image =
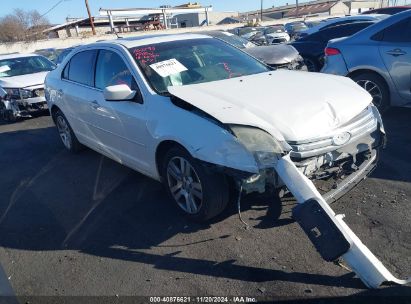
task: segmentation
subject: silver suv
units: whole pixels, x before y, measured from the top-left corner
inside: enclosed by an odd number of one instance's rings
[[[321,72],[332,74],[347,76],[351,78],[364,88],[372,95],[374,104],[382,111],[386,110],[390,106],[411,106],[411,11],[405,11],[405,12],[394,15],[367,28],[350,37],[336,39],[329,42],[325,51],[326,56],[325,65]]]

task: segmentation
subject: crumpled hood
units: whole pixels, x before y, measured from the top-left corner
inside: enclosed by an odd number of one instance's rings
[[[286,44],[277,44],[279,45],[259,46],[244,49],[247,53],[256,58],[268,64],[273,65],[277,65],[290,63],[298,58],[299,54],[297,50],[293,46]]]
[[[279,140],[296,141],[306,140],[333,135],[335,129],[348,122],[366,108],[372,102],[372,97],[350,79],[345,77],[324,74],[282,70],[199,84],[169,87],[168,89],[171,94],[189,103],[214,117],[222,123],[246,125],[257,127],[267,131]]]
[[[10,77],[6,77],[0,78],[0,86],[6,88],[27,88],[41,86],[44,84],[45,78],[48,72],[40,72],[38,73],[30,74]]]

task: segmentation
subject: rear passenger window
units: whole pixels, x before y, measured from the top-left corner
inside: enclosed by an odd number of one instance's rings
[[[100,50],[98,56],[96,65],[95,82],[95,86],[100,89],[104,89],[105,87],[114,85],[125,84],[129,86],[132,90],[136,90],[136,84],[134,79],[130,71],[126,65],[123,60],[117,53],[110,51],[104,50]]]
[[[95,60],[96,50],[88,50],[90,51],[85,51],[78,53],[72,57],[69,64],[68,79],[75,82],[90,86],[93,86],[93,80],[94,72],[93,74],[94,68],[93,70]]]
[[[383,41],[390,42],[411,42],[411,18],[408,18],[404,20],[393,25],[392,25],[384,30],[383,39]]]

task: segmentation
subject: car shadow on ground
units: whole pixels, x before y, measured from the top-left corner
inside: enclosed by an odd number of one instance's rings
[[[334,276],[277,270],[235,264],[236,260],[229,260],[218,262],[211,260],[177,256],[184,247],[194,243],[171,245],[166,242],[178,234],[189,234],[208,229],[218,221],[224,220],[235,212],[235,208],[230,208],[216,220],[207,224],[187,223],[166,196],[161,184],[116,163],[88,149],[76,155],[71,155],[63,149],[54,126],[40,129],[11,132],[0,134],[0,167],[2,171],[0,178],[0,186],[2,193],[0,200],[0,247],[28,250],[74,250],[97,256],[149,264],[158,269],[252,282],[259,282],[279,280],[293,282],[364,289],[362,283],[350,273],[339,277]],[[243,199],[242,208],[246,210],[257,208],[268,208],[266,214],[255,227],[265,229],[287,224],[291,222],[290,216],[280,218],[284,211],[280,203],[262,197],[260,201],[251,197]],[[389,114],[392,120],[387,125],[389,134],[402,129],[411,116],[411,111],[400,111]],[[397,179],[396,175],[384,170],[378,170],[374,173],[376,178]],[[166,254],[147,252],[150,248],[167,247],[177,249],[173,252]],[[399,135],[394,136],[393,143],[405,143],[411,152],[409,133],[404,138]],[[229,238],[233,235],[221,234],[216,237],[201,240],[196,242],[207,242],[217,239]],[[388,157],[398,158],[396,150],[388,148],[383,163]],[[401,159],[406,160],[407,156],[402,154]],[[408,175],[400,178],[410,179]],[[285,205],[294,203],[286,201]]]
[[[410,123],[411,119],[411,108],[392,108],[383,115],[383,120],[387,136],[387,143],[386,148],[382,151],[379,164],[374,172],[371,177],[397,181],[411,182],[411,166],[410,162],[411,148],[411,127]]]

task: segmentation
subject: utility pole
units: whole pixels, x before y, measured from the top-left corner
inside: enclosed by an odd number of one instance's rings
[[[298,0],[296,0],[296,17],[298,17],[299,13],[299,7]]]
[[[260,19],[262,23],[263,20],[263,0],[261,0],[260,15]]]
[[[88,1],[89,0],[85,0],[85,4],[87,9],[87,11],[89,18],[90,23],[92,28],[92,31],[93,35],[96,35],[96,33],[94,25],[93,19],[91,15],[89,6]]]

